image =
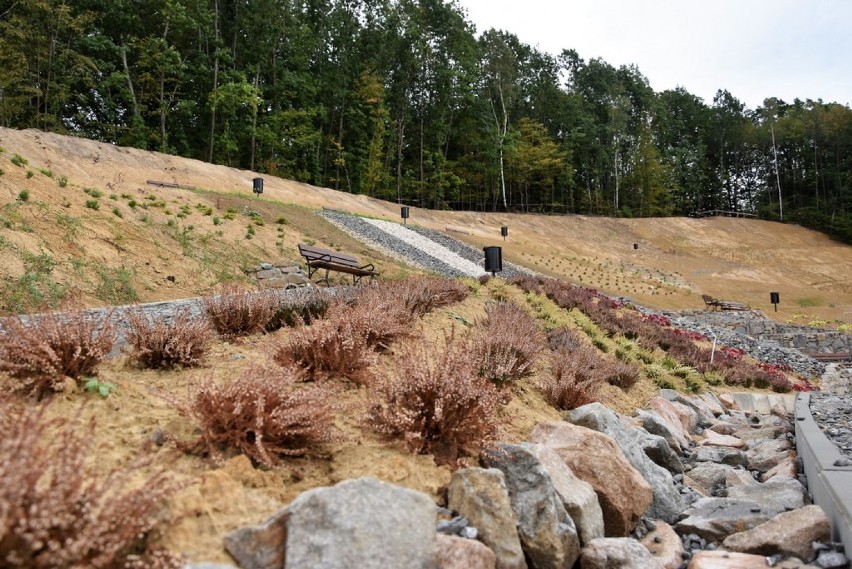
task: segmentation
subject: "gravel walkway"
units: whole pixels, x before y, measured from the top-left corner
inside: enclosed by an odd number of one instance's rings
[[[391,257],[416,267],[450,277],[470,276],[477,277],[487,274],[484,270],[484,252],[436,231],[387,221],[357,217],[334,210],[324,210],[318,213],[328,220],[357,239]],[[500,277],[509,278],[521,274],[536,274],[504,261]]]

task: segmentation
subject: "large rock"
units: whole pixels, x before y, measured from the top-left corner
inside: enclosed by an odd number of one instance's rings
[[[419,569],[436,569],[436,525],[437,509],[432,499],[423,493],[382,482],[372,478],[361,478],[342,482],[332,487],[317,488],[300,494],[285,510],[287,514],[287,534],[284,568],[319,567],[326,569],[343,569],[355,567],[362,569],[386,569],[390,567],[407,567]]]
[[[769,471],[789,457],[794,456],[794,452],[790,448],[790,443],[785,439],[770,439],[756,443],[745,453],[748,460],[748,468],[751,470],[756,470],[762,473]]]
[[[765,482],[776,479],[797,479],[797,467],[794,453],[791,453],[775,466],[761,475],[761,481]]]
[[[732,435],[748,443],[759,440],[774,439],[784,435],[788,431],[781,427],[767,427],[763,428],[752,428],[740,429]]]
[[[581,569],[659,569],[660,566],[648,550],[636,540],[629,538],[599,538],[592,541],[583,548],[580,560]]]
[[[710,462],[702,462],[695,465],[688,473],[689,478],[708,494],[712,492],[715,487],[724,487],[726,483],[726,479],[730,471],[735,470],[735,467],[729,465]]]
[[[531,433],[529,441],[542,444],[553,450],[566,464],[577,477],[589,483],[596,491],[603,515],[606,536],[622,537],[630,533],[652,502],[653,494],[650,486],[636,469],[632,467],[619,447],[612,438],[596,431],[561,421],[547,421],[538,424]]]
[[[224,538],[224,545],[229,554],[234,558],[242,569],[281,569],[284,565],[285,546],[287,535],[287,511],[282,509],[264,522],[260,524],[237,529],[226,534]]]
[[[725,484],[729,495],[732,488],[739,486],[752,486],[760,484],[749,471],[742,469],[735,469],[726,473]]]
[[[769,520],[773,515],[764,512],[758,504],[752,501],[736,500],[729,498],[702,498],[695,502],[685,513],[687,517],[676,524],[675,529],[681,535],[693,533],[710,542],[720,542],[727,537],[732,534],[751,529]]]
[[[705,392],[698,396],[711,412],[713,416],[718,417],[726,413],[726,410],[715,394],[711,392]]]
[[[528,444],[527,448],[535,455],[547,471],[560,498],[563,505],[576,526],[580,543],[584,545],[593,539],[604,537],[604,527],[603,514],[594,488],[588,483],[576,477],[569,467],[552,449],[540,444]]]
[[[679,456],[678,456],[664,437],[652,434],[643,428],[639,427],[627,427],[634,435],[641,448],[651,461],[673,474],[678,474],[683,472],[684,468]]]
[[[681,539],[670,525],[659,520],[654,522],[654,529],[647,534],[640,542],[652,555],[654,558],[663,569],[677,569],[683,563],[685,550]]]
[[[479,539],[495,553],[497,569],[527,569],[516,526],[516,521],[503,472],[497,469],[468,468],[458,470],[453,473],[448,489],[448,508],[467,518],[472,526],[477,528]]]
[[[813,505],[796,510],[779,514],[770,520],[749,530],[731,535],[724,540],[723,545],[726,549],[746,553],[765,555],[774,555],[779,553],[809,561],[815,556],[811,546],[813,542],[826,542],[830,540],[831,534],[830,521],[819,506]]]
[[[648,408],[656,413],[681,437],[687,440],[690,440],[692,430],[697,426],[697,415],[689,409],[661,397],[654,397],[648,403]]]
[[[547,471],[533,453],[522,445],[499,444],[482,452],[481,459],[484,466],[498,469],[503,472],[511,503],[517,523],[517,529],[523,550],[533,569],[570,569],[578,557],[580,548],[576,527],[563,506]]]
[[[438,534],[437,539],[437,564],[440,569],[496,569],[496,556],[488,547],[479,541],[453,536]]]
[[[775,514],[804,507],[807,499],[807,490],[798,480],[781,478],[762,483],[757,483],[753,485],[728,487],[727,497],[732,499],[753,501],[759,503],[767,513]]]
[[[707,404],[699,397],[688,397],[676,390],[672,389],[661,389],[658,393],[659,396],[672,402],[689,408],[695,413],[697,425],[705,428],[710,426],[714,419],[714,414]]]
[[[616,441],[630,463],[652,487],[653,501],[646,515],[672,523],[687,506],[675,485],[670,472],[654,463],[644,452],[640,443],[641,438],[638,429],[626,427],[616,413],[599,403],[592,403],[572,410],[566,415],[572,423],[606,434]]]
[[[706,446],[697,448],[691,457],[694,462],[707,462],[723,464],[734,466],[746,466],[748,463],[746,453],[740,450],[728,447],[720,446]]]
[[[776,562],[771,565],[767,562],[767,557],[763,556],[719,550],[714,551],[701,551],[694,556],[686,569],[767,569],[771,568],[778,569],[820,569],[815,565],[803,565],[801,561],[792,560]]]
[[[650,433],[664,438],[674,451],[681,453],[689,447],[690,439],[683,429],[679,422],[675,425],[664,419],[657,411],[637,409],[636,415],[642,427]]]
[[[738,449],[743,449],[747,447],[746,442],[736,436],[719,434],[711,430],[706,430],[704,433],[705,437],[699,444],[702,446],[716,446],[733,448]]]

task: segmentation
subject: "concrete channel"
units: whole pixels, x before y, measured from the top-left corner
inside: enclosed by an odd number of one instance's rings
[[[814,503],[821,507],[831,522],[833,542],[842,542],[848,556],[852,550],[852,466],[841,466],[847,463],[837,448],[823,433],[814,420],[810,410],[810,393],[799,393],[795,401],[795,433],[798,454],[801,458],[808,483],[808,488],[813,498]]]

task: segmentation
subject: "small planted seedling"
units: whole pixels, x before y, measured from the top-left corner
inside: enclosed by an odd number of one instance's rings
[[[86,380],[84,387],[88,392],[94,393],[98,393],[101,397],[106,398],[111,394],[117,390],[117,388],[113,383],[99,380],[100,379],[92,377]]]

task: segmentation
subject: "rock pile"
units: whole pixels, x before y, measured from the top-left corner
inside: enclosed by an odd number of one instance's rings
[[[269,289],[291,289],[315,286],[310,280],[307,275],[299,265],[294,265],[290,262],[280,262],[276,263],[264,263],[244,269],[244,273],[256,280],[260,288]]]
[[[777,404],[768,414],[739,410],[734,398],[709,394],[688,397],[671,390],[664,390],[633,417],[622,416],[596,403],[567,412],[563,421],[542,422],[533,429],[527,443],[494,445],[481,455],[481,466],[456,470],[446,491],[444,507],[438,507],[427,495],[368,478],[352,480],[306,492],[263,524],[229,532],[224,545],[242,569],[321,567],[457,569],[679,568],[846,567],[849,560],[830,542],[829,520],[818,506],[810,505],[804,478],[797,466],[790,418],[785,408]]]

